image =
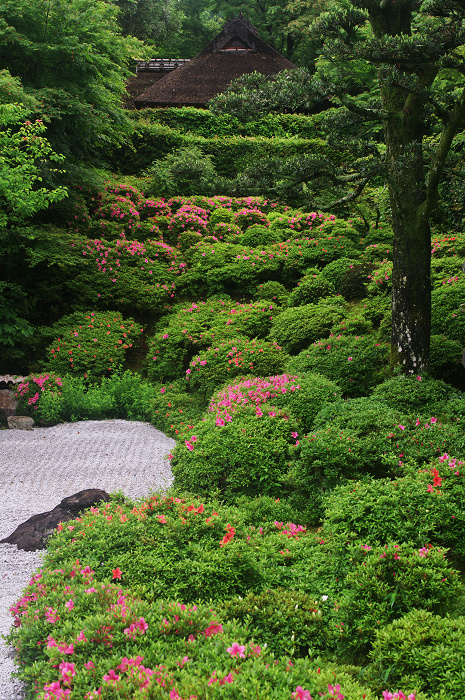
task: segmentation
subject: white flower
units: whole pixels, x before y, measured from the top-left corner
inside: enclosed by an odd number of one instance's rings
[[[326,601],[328,598],[328,596],[326,595],[324,595],[321,597],[322,601]]]

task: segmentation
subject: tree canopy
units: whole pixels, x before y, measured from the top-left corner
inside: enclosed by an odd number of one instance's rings
[[[117,20],[118,9],[113,3],[90,0],[38,0],[32,3],[25,0],[5,0],[0,9],[0,66],[9,70],[12,75],[21,79],[25,91],[37,100],[39,116],[48,124],[47,135],[55,150],[79,158],[91,158],[120,142],[128,132],[128,121],[120,104],[124,95],[129,62],[142,51],[142,44],[134,38],[121,36]]]

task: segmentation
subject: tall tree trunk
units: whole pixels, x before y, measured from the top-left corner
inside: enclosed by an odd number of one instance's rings
[[[396,83],[390,69],[388,77],[384,71],[380,71],[380,78],[382,105],[387,115],[384,127],[385,142],[387,147],[386,156],[394,237],[393,248],[391,365],[400,365],[405,374],[419,374],[428,368],[429,358],[431,318],[431,285],[430,278],[431,256],[431,236],[428,215],[425,209],[426,187],[422,146],[424,110],[424,100],[417,94],[408,93]]]

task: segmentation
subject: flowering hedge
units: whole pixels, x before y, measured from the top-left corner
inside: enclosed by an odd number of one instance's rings
[[[98,379],[122,368],[125,360],[126,351],[137,341],[138,337],[143,330],[141,326],[131,319],[124,320],[121,314],[117,312],[90,312],[82,314],[77,313],[62,319],[59,324],[60,328],[60,336],[47,348],[48,358],[45,364],[49,371],[82,376],[90,381]]]

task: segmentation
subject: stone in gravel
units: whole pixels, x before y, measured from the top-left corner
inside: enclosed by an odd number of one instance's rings
[[[32,430],[35,424],[33,419],[31,417],[23,416],[7,416],[8,428],[13,429]]]
[[[82,511],[103,501],[109,501],[110,497],[108,493],[100,489],[87,489],[65,498],[53,510],[33,516],[23,523],[8,537],[0,541],[0,544],[16,544],[18,548],[27,551],[35,551],[46,548],[47,541],[60,523],[75,519]]]

